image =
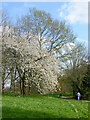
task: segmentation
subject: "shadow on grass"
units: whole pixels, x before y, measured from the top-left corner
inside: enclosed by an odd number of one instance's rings
[[[43,96],[50,96],[56,98],[62,98],[60,95],[60,93],[49,93],[51,94],[47,94]],[[64,96],[70,99],[74,99],[72,95],[69,93],[62,93],[62,96]]]
[[[36,98],[46,96],[44,97],[49,96],[57,98],[61,98],[59,97],[60,93],[54,93],[44,94],[40,94],[36,93],[38,94],[34,93],[35,94],[31,93],[30,95],[27,94],[23,96],[23,95],[16,93],[6,92],[3,94],[1,95],[4,96],[16,97],[20,96],[21,97],[32,97]]]
[[[79,119],[75,118],[77,119],[71,118],[69,118],[65,115],[62,116],[61,114],[60,118],[56,118],[58,117],[52,114],[53,113],[48,113],[41,111],[30,110],[26,110],[18,108],[19,107],[14,108],[6,107],[7,106],[3,107],[3,111],[2,118],[1,120],[30,120],[28,119],[33,120],[33,119],[36,120],[34,119],[39,120],[53,120],[51,119],[56,120],[89,120],[86,118],[77,118]]]
[[[43,95],[39,94],[32,94],[32,93],[29,95],[22,95],[17,93],[13,93],[7,92],[5,93],[3,93],[2,96],[17,97],[31,97],[36,98],[43,97]]]
[[[49,97],[60,98],[58,93],[49,93],[51,94],[46,94],[42,96]]]
[[[38,111],[34,110],[27,110],[23,108],[24,109],[21,109],[17,107],[13,108],[9,107],[4,106],[6,107],[3,107],[2,111],[3,110],[2,114],[3,112],[2,116],[3,120],[6,118],[9,118],[7,119],[12,118],[22,118],[20,119],[27,118],[56,118],[59,117],[51,113],[48,113],[44,111],[40,111],[36,110]],[[60,118],[65,118],[68,116],[62,115],[61,114]]]

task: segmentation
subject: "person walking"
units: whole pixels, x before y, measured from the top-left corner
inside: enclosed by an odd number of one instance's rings
[[[80,100],[81,93],[80,95],[79,91],[77,94],[78,100]]]

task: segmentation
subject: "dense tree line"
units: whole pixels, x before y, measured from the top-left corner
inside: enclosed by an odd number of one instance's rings
[[[62,92],[68,92],[72,93],[74,97],[76,97],[76,93],[79,92],[81,93],[81,97],[84,99],[90,99],[90,95],[89,97],[90,93],[89,90],[90,86],[89,84],[89,80],[90,74],[89,76],[90,72],[89,74],[90,70],[89,72],[89,66],[87,62],[85,60],[79,67],[77,66],[76,65],[74,69],[67,69],[65,70],[65,74],[63,76],[59,76],[58,79],[59,82],[62,86]]]
[[[10,90],[11,92],[15,92],[19,91],[19,93],[24,94],[28,93],[29,95],[31,91],[34,91],[40,93],[40,94],[52,92],[57,92],[60,88],[59,81],[58,83],[57,77],[61,75],[65,72],[66,68],[68,68],[68,73],[72,73],[72,77],[76,69],[76,66],[80,66],[80,70],[81,70],[81,66],[79,65],[85,61],[85,57],[83,53],[83,46],[79,44],[78,45],[75,43],[76,37],[73,32],[70,26],[64,21],[62,21],[54,20],[49,13],[47,13],[44,11],[40,11],[34,8],[33,9],[29,9],[29,12],[25,15],[21,16],[21,18],[17,19],[17,20],[16,24],[11,23],[8,16],[3,13],[1,26],[2,28],[2,92],[5,92],[5,85],[6,85],[8,81],[10,85]],[[77,79],[76,76],[72,80]],[[79,70],[79,67],[77,67],[77,70]],[[72,84],[75,85],[75,83]]]

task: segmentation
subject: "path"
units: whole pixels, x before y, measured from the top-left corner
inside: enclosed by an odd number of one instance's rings
[[[67,99],[71,99],[75,100],[77,99],[65,96],[61,96],[57,95],[58,97]],[[90,102],[89,100],[79,100],[82,101]]]

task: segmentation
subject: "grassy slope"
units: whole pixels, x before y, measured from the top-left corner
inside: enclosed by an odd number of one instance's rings
[[[12,95],[12,96],[8,94],[9,95],[3,95],[3,99],[2,97],[3,102],[2,106],[3,114],[2,113],[3,118],[87,118],[88,116],[88,103],[85,101],[70,100],[61,98],[58,98],[52,95],[33,95],[22,97],[18,95]]]

